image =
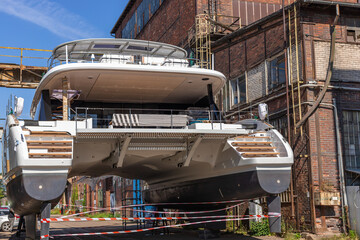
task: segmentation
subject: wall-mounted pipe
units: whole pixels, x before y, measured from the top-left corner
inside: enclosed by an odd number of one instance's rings
[[[342,197],[341,195],[342,210],[343,222],[342,220],[343,227],[343,231],[346,232],[346,225],[345,216],[349,217],[348,216],[347,211],[348,205],[347,200],[347,196],[345,190],[345,182],[344,171],[342,154],[342,148],[340,140],[339,122],[338,117],[338,113],[336,104],[336,100],[337,99],[333,98],[333,104],[335,125],[335,129],[337,146],[338,163],[340,182],[340,190]],[[346,216],[345,214],[346,211]]]
[[[323,99],[330,84],[330,82],[332,75],[334,62],[335,54],[335,47],[336,33],[335,28],[339,18],[340,13],[339,6],[337,3],[336,8],[336,16],[333,23],[330,27],[331,38],[330,53],[329,62],[326,77],[324,86],[319,95],[315,103],[306,113],[301,120],[297,123],[295,127],[298,128],[302,126],[306,121],[315,111],[316,110]]]

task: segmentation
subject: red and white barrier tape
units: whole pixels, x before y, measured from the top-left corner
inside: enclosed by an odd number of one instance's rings
[[[187,223],[171,225],[162,226],[143,229],[131,230],[116,231],[110,232],[103,232],[87,233],[67,234],[61,234],[51,235],[52,238],[53,237],[58,237],[79,236],[84,236],[103,235],[118,234],[133,233],[142,232],[161,229],[168,228],[185,226],[190,225],[194,225],[206,223],[222,222],[227,221],[247,220],[252,219],[256,219],[259,217],[249,217],[245,218],[233,218],[227,219],[229,218],[223,219],[219,219],[203,221],[195,222],[191,223]],[[45,238],[50,237],[50,235],[43,235],[39,237],[41,239]],[[267,216],[270,217],[279,217],[280,215],[276,216]]]
[[[148,210],[132,209],[132,211],[148,213],[152,213],[169,214],[192,214],[205,213],[209,213],[223,211],[231,209],[241,205],[245,203],[243,202],[229,207],[218,209],[213,210],[197,211],[179,211],[175,212],[169,211],[156,211]],[[104,211],[103,208],[99,208],[101,209],[89,211],[83,212],[78,213],[65,216],[60,217],[62,218],[65,218],[77,216],[84,214],[92,213],[102,211]]]
[[[205,202],[194,202],[174,203],[155,203],[143,204],[139,204],[127,205],[114,208],[103,208],[91,207],[87,207],[80,205],[58,204],[60,205],[70,207],[74,207],[92,209],[112,210],[117,210],[125,208],[139,207],[148,206],[162,206],[167,205],[165,206],[172,205],[200,205],[217,204],[236,203],[247,201],[248,200],[227,200],[229,201],[225,201]]]
[[[60,222],[68,222],[89,221],[112,221],[131,220],[135,221],[140,220],[180,220],[199,219],[203,219],[224,218],[237,218],[242,217],[240,218],[247,217],[267,218],[270,216],[268,215],[222,215],[220,216],[207,216],[185,217],[128,217],[106,218],[87,218],[89,217],[81,218],[46,218],[40,219],[41,223]],[[275,214],[277,215],[270,215],[271,217],[280,216],[280,214]]]
[[[133,209],[131,210],[137,212],[152,213],[169,214],[192,214],[205,213],[209,213],[223,211],[231,209],[241,205],[245,203],[243,201],[242,203],[231,206],[224,208],[212,210],[198,211],[175,211],[177,212],[169,211],[157,211],[147,210]]]

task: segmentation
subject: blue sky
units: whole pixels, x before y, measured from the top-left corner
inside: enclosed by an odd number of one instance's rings
[[[78,39],[89,38],[113,38],[109,33],[128,2],[128,0],[107,0],[103,1],[87,0],[18,0],[0,0],[0,46],[46,49],[52,50],[61,43]],[[5,113],[6,107],[10,94],[25,98],[25,107],[21,118],[30,118],[29,110],[34,92],[34,90],[22,89],[0,88],[0,118],[5,118]],[[19,63],[19,59],[13,58],[0,57],[0,63]],[[42,66],[46,62],[42,60],[28,60],[23,63],[31,65]],[[19,51],[0,49],[0,55],[19,55]],[[44,53],[35,56],[48,57],[50,54]],[[36,55],[30,52],[24,52],[24,55]],[[0,121],[1,126],[4,121]]]

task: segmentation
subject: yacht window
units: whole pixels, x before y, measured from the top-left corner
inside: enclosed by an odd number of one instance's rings
[[[121,45],[107,44],[96,44],[92,47],[94,48],[109,49],[116,49],[120,48]]]
[[[282,55],[270,61],[269,72],[268,80],[268,84],[269,90],[273,89],[284,84],[286,80],[285,75],[285,60],[284,55]]]
[[[142,56],[140,55],[135,55],[134,58],[134,63],[138,64],[142,63]]]
[[[127,49],[136,50],[147,51],[151,51],[155,48],[145,47],[147,46],[141,46],[131,45],[127,47]]]

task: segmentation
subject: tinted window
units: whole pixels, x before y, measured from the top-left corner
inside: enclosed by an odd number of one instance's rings
[[[7,210],[0,210],[0,216],[8,215],[9,213],[9,211]]]

